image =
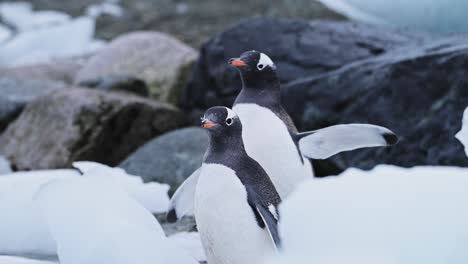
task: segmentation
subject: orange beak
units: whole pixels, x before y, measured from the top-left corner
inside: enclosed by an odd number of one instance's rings
[[[211,121],[207,121],[202,124],[203,128],[208,129],[212,127],[217,125],[217,123]]]
[[[249,65],[243,61],[239,59],[233,59],[235,58],[229,60],[229,64],[236,67],[241,67]]]

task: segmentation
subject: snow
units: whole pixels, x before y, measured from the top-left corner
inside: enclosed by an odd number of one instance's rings
[[[104,2],[105,3],[95,4],[91,5],[87,7],[86,12],[88,16],[96,18],[104,14],[106,15],[110,15],[116,17],[121,17],[123,14],[123,9],[118,5],[114,3]]]
[[[0,15],[5,22],[20,31],[32,30],[43,27],[49,26],[55,24],[61,24],[66,22],[70,20],[70,16],[64,13],[56,11],[33,11],[33,8],[31,4],[26,2],[8,2],[0,4]]]
[[[0,254],[0,264],[56,264],[59,262],[48,261],[44,261],[32,259],[24,258],[20,257],[8,256],[1,256]]]
[[[169,236],[169,239],[184,249],[195,259],[199,262],[201,262],[206,261],[206,257],[201,241],[200,237],[198,232],[180,232]]]
[[[0,64],[16,65],[32,64],[46,61],[50,59],[62,57],[70,57],[93,52],[93,39],[95,23],[93,19],[85,17],[81,17],[72,20],[68,23],[58,25],[52,27],[42,28],[32,31],[28,31],[22,32],[15,36],[9,41],[5,43],[0,51]]]
[[[15,29],[15,34],[10,30],[0,24],[0,66],[10,66],[27,65],[39,63],[46,63],[56,58],[73,57],[93,53],[105,46],[105,41],[94,39],[95,29],[95,17],[91,16],[80,16],[72,19],[68,14],[50,10],[45,10],[35,11],[30,3],[20,2],[6,2],[0,4],[0,15],[4,22]],[[99,12],[117,14],[119,6],[111,2],[100,5]]]
[[[9,39],[11,37],[12,33],[10,29],[5,26],[1,24],[0,25],[0,44],[5,41]]]
[[[465,146],[465,152],[468,158],[468,106],[465,110],[463,115],[462,126],[461,130],[456,134],[456,138]]]
[[[188,264],[197,262],[175,244],[167,239],[161,227],[154,217],[116,184],[97,182],[90,177],[84,177],[67,180],[60,179],[52,181],[42,187],[36,197],[41,212],[57,245],[59,259],[62,264],[100,264],[104,263],[125,264],[141,263]]]
[[[423,263],[427,264],[444,263],[465,263],[468,258],[468,203],[468,168],[428,166],[407,169],[388,165],[381,165],[370,171],[364,171],[356,169],[348,169],[339,176],[312,180],[299,187],[280,207],[281,218],[279,226],[283,242],[282,256],[266,262],[269,263],[309,263],[391,263],[406,264]]]
[[[84,177],[91,177],[95,180],[100,180],[100,181],[117,183],[122,187],[135,199],[149,211],[153,213],[165,213],[169,205],[169,198],[168,193],[170,186],[166,184],[162,184],[154,182],[144,183],[141,177],[127,174],[122,168],[114,168],[94,162],[83,161],[81,162],[74,162],[73,166],[81,171]]]
[[[56,245],[41,218],[32,198],[44,184],[57,179],[70,180],[78,178],[85,178],[101,185],[117,184],[150,212],[155,213],[165,212],[169,204],[168,190],[169,186],[165,184],[153,183],[144,183],[140,177],[129,175],[119,168],[112,168],[105,165],[93,162],[76,162],[73,164],[85,174],[81,175],[77,170],[69,169],[20,172],[0,176],[0,212],[9,212],[0,216],[0,254],[50,256],[56,254]],[[100,192],[106,193],[108,189],[104,188]],[[83,192],[83,196],[88,195]]]

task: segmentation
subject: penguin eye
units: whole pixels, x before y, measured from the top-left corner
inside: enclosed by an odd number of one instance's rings
[[[260,71],[261,70],[264,68],[264,65],[262,64],[258,64],[257,67]]]
[[[226,123],[228,126],[232,125],[233,122],[232,118],[228,118],[226,119]]]

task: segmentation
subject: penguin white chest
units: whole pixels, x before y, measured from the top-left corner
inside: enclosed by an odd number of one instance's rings
[[[281,197],[286,198],[297,186],[305,180],[313,178],[313,173],[310,162],[304,157],[302,162],[301,158],[295,143],[291,137],[287,127],[279,117],[269,109],[255,104],[237,104],[232,108],[239,116],[243,125],[242,137],[245,145],[246,152],[262,166],[270,177]]]
[[[267,231],[258,226],[254,213],[248,203],[246,190],[244,186],[238,178],[233,170],[225,166],[217,164],[203,164],[201,168],[200,176],[197,184],[195,196],[195,217],[202,242],[209,263],[214,264],[231,264],[260,263],[260,261],[265,255],[274,253],[274,248]]]

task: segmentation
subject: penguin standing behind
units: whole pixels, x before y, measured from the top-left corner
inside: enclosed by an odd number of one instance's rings
[[[281,200],[279,195],[267,174],[257,162],[248,156],[245,150],[242,138],[242,126],[239,118],[231,109],[224,107],[214,107],[207,110],[202,120],[202,126],[209,132],[210,143],[199,173],[195,194],[195,217],[200,235],[207,257],[208,263],[229,264],[259,263],[266,255],[274,254],[280,242],[277,229],[278,214],[277,207]]]
[[[275,64],[268,56],[257,51],[244,52],[240,57],[229,60],[229,64],[237,68],[240,73],[243,87],[234,104],[233,109],[238,115],[243,125],[242,138],[244,142],[246,153],[259,163],[270,177],[280,196],[284,199],[302,182],[313,177],[313,171],[309,159],[325,159],[340,152],[367,147],[389,146],[395,144],[398,140],[397,136],[387,128],[366,124],[350,124],[336,125],[313,131],[298,133],[296,128],[291,118],[282,106],[280,95],[280,83]],[[197,170],[180,186],[172,198],[168,214],[168,221],[175,222],[183,216],[193,212],[193,197],[199,170]]]

